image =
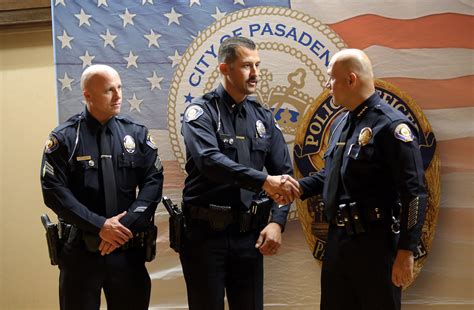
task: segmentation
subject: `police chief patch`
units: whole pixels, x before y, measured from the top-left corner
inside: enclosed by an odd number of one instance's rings
[[[45,151],[43,151],[47,154],[49,154],[56,150],[59,146],[59,143],[57,139],[54,135],[50,135],[48,139],[45,144]]]
[[[409,142],[413,141],[413,135],[409,127],[405,123],[401,123],[396,127],[394,132],[395,138],[396,138],[404,142]]]
[[[184,118],[185,121],[188,122],[195,120],[200,117],[203,113],[203,109],[199,106],[195,105],[189,106],[185,113]]]

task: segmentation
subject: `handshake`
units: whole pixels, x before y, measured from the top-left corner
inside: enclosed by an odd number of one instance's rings
[[[285,205],[290,203],[301,196],[299,182],[289,175],[273,176],[268,175],[266,179],[262,188],[263,188],[269,197],[271,198],[277,203],[281,205]]]

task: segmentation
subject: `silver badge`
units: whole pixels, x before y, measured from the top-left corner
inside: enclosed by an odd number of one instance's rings
[[[128,153],[134,153],[135,149],[135,143],[134,139],[130,135],[126,135],[123,140],[123,143],[125,148]]]
[[[257,120],[256,123],[256,128],[258,135],[260,138],[264,138],[266,134],[266,129],[262,121],[261,120]]]

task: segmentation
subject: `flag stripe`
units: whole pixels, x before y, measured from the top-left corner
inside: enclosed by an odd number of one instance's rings
[[[367,53],[373,64],[375,76],[379,78],[398,77],[425,79],[447,79],[470,75],[474,75],[474,66],[471,65],[474,58],[474,49],[453,48],[417,49],[396,49],[380,46],[372,46],[363,50]]]
[[[448,13],[448,14],[431,15],[411,20],[405,20],[395,19],[374,15],[364,15],[355,17],[329,26],[342,37],[349,47],[354,48],[364,49],[372,45],[379,45],[394,48],[442,48],[446,47],[467,48],[474,48],[474,41],[471,36],[465,36],[466,29],[474,29],[474,16]]]
[[[470,107],[468,108],[438,109],[430,110],[425,110],[424,112],[430,123],[438,141],[443,141],[452,139],[456,139],[474,137],[474,128],[473,124],[474,112],[474,107]]]
[[[447,173],[456,172],[474,172],[474,159],[473,161],[472,156],[474,149],[474,137],[469,138],[453,139],[452,140],[442,141],[438,142],[438,146],[440,154],[441,166],[443,174]]]
[[[402,78],[384,78],[383,80],[392,83],[411,96],[422,109],[436,109],[451,108],[474,107],[474,92],[473,88],[474,82],[474,75],[471,75],[457,78],[437,80]]]
[[[313,5],[309,5],[307,0],[291,0],[291,8],[302,11],[317,18],[324,23],[331,24],[366,14],[373,14],[391,18],[404,19],[411,19],[434,14],[451,13],[474,15],[474,6],[472,1],[452,0],[416,0],[418,1],[408,0],[372,2],[372,6],[365,1],[337,0],[320,0]]]
[[[472,203],[474,200],[474,193],[473,189],[474,181],[474,173],[461,173],[455,172],[453,173],[448,173],[441,175],[441,201],[440,206],[443,208],[474,208],[474,204]],[[472,224],[469,226],[472,232]]]

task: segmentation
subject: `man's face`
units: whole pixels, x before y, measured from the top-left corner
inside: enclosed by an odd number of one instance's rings
[[[333,100],[336,105],[345,106],[345,102],[347,97],[349,93],[349,89],[347,84],[348,80],[348,76],[345,74],[345,70],[343,70],[342,66],[336,62],[331,61],[328,67],[327,74],[328,72],[329,78],[326,83],[326,87],[330,88],[330,92],[333,97]]]
[[[243,47],[238,47],[236,51],[237,59],[232,63],[228,65],[228,73],[226,76],[228,88],[227,90],[232,96],[239,97],[244,97],[255,92],[256,90],[259,73],[260,58],[257,50],[253,50]]]
[[[84,97],[86,98],[88,110],[99,122],[103,123],[112,117],[119,114],[120,112],[122,96],[121,79],[117,73],[113,71],[107,71],[98,73],[91,77],[85,90],[84,91]]]

